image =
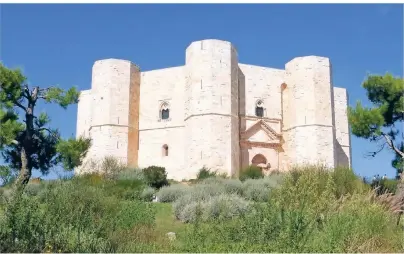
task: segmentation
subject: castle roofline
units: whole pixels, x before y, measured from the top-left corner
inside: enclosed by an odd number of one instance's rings
[[[114,61],[126,62],[131,64],[135,66],[140,70],[139,64],[138,66],[137,64],[132,62],[132,61],[124,59],[112,58],[106,58],[104,59],[100,59],[95,61],[93,65],[94,66],[96,64],[101,62]]]
[[[234,45],[229,41],[217,39],[203,39],[201,40],[193,41],[188,45],[186,49],[190,48],[193,45],[198,43],[211,42],[221,43],[230,45],[235,49]]]

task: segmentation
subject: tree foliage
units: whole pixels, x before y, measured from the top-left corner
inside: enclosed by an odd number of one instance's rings
[[[370,140],[372,142],[381,142],[379,149],[370,153],[373,157],[385,148],[389,148],[396,154],[392,164],[398,171],[402,171],[404,153],[403,152],[403,142],[398,125],[403,123],[404,119],[404,100],[403,96],[404,90],[404,79],[400,77],[394,77],[392,74],[388,73],[382,76],[380,75],[369,75],[362,85],[366,92],[369,100],[375,106],[371,108],[365,107],[358,101],[355,107],[349,107],[348,111],[349,121],[354,135],[358,137]]]
[[[10,168],[19,172],[15,185],[21,189],[27,184],[31,176],[33,169],[39,170],[44,174],[48,173],[51,168],[57,165],[62,164],[66,169],[70,170],[80,165],[82,160],[91,144],[91,139],[82,137],[76,140],[71,138],[67,140],[63,140],[58,130],[49,127],[50,120],[47,114],[43,113],[36,115],[34,111],[39,100],[49,103],[57,104],[65,109],[70,105],[78,102],[79,93],[74,86],[66,91],[58,87],[54,87],[42,88],[38,86],[29,87],[26,83],[27,79],[19,69],[10,69],[0,64],[0,149],[4,160]]]

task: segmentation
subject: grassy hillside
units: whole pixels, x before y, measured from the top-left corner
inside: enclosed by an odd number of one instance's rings
[[[200,177],[188,185],[160,179],[165,175],[132,169],[122,169],[112,173],[100,175],[94,174],[68,179],[28,184],[23,198],[17,204],[8,204],[9,187],[0,188],[0,252],[7,252],[400,252],[404,251],[403,228],[397,225],[397,216],[390,207],[385,196],[376,195],[369,185],[364,183],[348,169],[337,169],[332,172],[317,166],[308,166],[296,169],[286,174],[276,174],[265,177],[253,173],[244,175],[241,179],[229,179],[202,171]],[[152,202],[153,195],[157,196],[159,202]],[[175,239],[168,236],[169,232],[175,233]],[[160,185],[158,189],[150,187]]]

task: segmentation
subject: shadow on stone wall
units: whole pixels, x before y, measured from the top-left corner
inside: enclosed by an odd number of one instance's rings
[[[337,141],[336,144],[336,149],[335,147],[337,154],[337,165],[335,166],[349,166],[349,159],[345,152],[342,148],[341,144]]]

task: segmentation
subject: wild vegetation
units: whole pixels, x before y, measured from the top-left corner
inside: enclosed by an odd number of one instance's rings
[[[397,225],[397,212],[387,196],[372,190],[372,186],[356,176],[350,169],[338,168],[332,171],[320,166],[299,167],[288,173],[271,175],[256,179],[249,178],[242,181],[215,175],[198,179],[190,183],[177,182],[168,184],[164,168],[152,167],[143,170],[126,168],[113,171],[111,165],[121,167],[110,158],[106,158],[98,169],[100,173],[96,173],[64,179],[28,183],[19,202],[10,206],[11,183],[0,188],[0,252],[222,252],[226,251],[237,252],[396,252],[404,250],[402,238],[403,225]],[[155,182],[166,183],[156,188]],[[174,239],[167,236],[171,232],[175,233]],[[152,201],[155,194],[159,202]]]

